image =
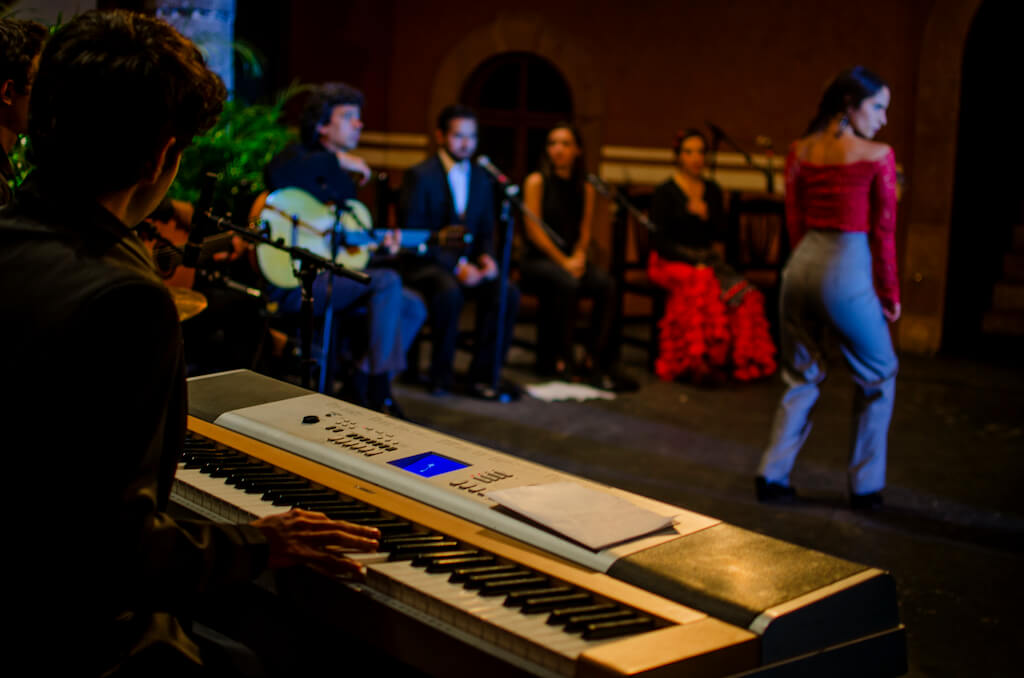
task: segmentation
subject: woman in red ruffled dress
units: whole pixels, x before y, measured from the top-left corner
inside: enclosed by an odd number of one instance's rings
[[[652,281],[669,291],[665,315],[659,323],[660,349],[655,368],[659,377],[666,380],[681,378],[701,383],[721,381],[729,377],[745,381],[767,376],[775,372],[774,347],[765,315],[763,295],[724,262],[725,215],[722,191],[716,183],[702,177],[707,146],[706,138],[696,129],[678,134],[674,148],[677,165],[672,177],[655,189],[650,215],[657,228],[647,270]]]

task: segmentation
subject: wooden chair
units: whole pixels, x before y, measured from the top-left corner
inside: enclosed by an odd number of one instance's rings
[[[647,349],[647,366],[653,370],[659,347],[659,334],[658,323],[664,314],[667,297],[666,290],[650,281],[647,272],[647,262],[651,247],[650,234],[645,227],[635,222],[626,210],[618,209],[613,220],[612,231],[611,273],[616,283],[620,297],[615,325],[619,334],[617,341]],[[646,211],[650,205],[650,192],[642,193],[623,188],[623,193],[640,209]],[[637,336],[623,330],[638,325],[647,327],[647,336]],[[637,296],[641,303],[637,305]]]
[[[777,308],[782,269],[789,254],[789,246],[785,220],[785,206],[783,197],[772,194],[735,192],[730,196],[730,241],[728,245],[729,261],[750,282],[759,288],[765,295],[765,309],[773,334],[777,336],[778,313]]]

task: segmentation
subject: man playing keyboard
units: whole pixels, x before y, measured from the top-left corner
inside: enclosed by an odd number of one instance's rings
[[[175,306],[153,268],[152,259],[133,229],[161,201],[175,177],[183,149],[216,119],[226,94],[222,83],[204,64],[197,48],[165,23],[141,15],[119,12],[87,12],[60,28],[43,51],[30,105],[29,135],[36,168],[19,189],[16,204],[0,214],[0,309],[6,328],[0,335],[0,369],[8,399],[2,415],[7,486],[5,494],[9,618],[15,621],[12,643],[35,672],[58,675],[155,676],[222,675],[217,645],[188,631],[190,612],[201,594],[259,575],[264,569],[307,563],[332,574],[358,573],[358,566],[338,551],[376,549],[378,530],[329,520],[321,514],[295,510],[239,525],[173,520],[165,511],[185,433],[186,399],[181,333]]]

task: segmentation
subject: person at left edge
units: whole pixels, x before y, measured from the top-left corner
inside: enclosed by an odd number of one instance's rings
[[[327,83],[318,88],[305,106],[301,120],[301,142],[286,149],[271,161],[266,170],[266,182],[270,191],[291,186],[306,191],[322,202],[340,205],[356,196],[357,187],[349,173],[359,174],[364,183],[370,178],[370,170],[365,161],[352,153],[358,144],[363,124],[360,116],[365,99],[360,91],[344,83]],[[426,317],[425,305],[415,293],[403,288],[400,274],[375,262],[366,270],[371,282],[365,284],[337,276],[332,277],[330,307],[339,312],[365,303],[368,314],[367,352],[357,362],[351,381],[347,384],[343,395],[357,404],[399,416],[403,415],[390,390],[391,379],[405,368],[405,356]],[[301,305],[301,288],[279,290],[270,291],[285,313],[298,313]],[[323,316],[327,307],[328,273],[321,273],[314,284],[314,315]],[[397,237],[387,241],[392,255],[397,248]]]
[[[9,158],[19,136],[27,131],[29,96],[38,66],[39,56],[47,35],[47,28],[38,22],[6,18],[1,18],[0,23],[0,148],[0,207],[13,199],[13,188],[16,181],[15,171]]]
[[[230,646],[192,623],[209,597],[275,568],[307,563],[334,573],[358,572],[361,566],[334,549],[375,550],[380,531],[297,509],[239,524],[171,517],[169,502],[186,433],[187,396],[180,324],[175,305],[135,229],[162,199],[177,174],[182,154],[195,135],[213,126],[227,92],[218,77],[207,68],[198,49],[166,23],[146,15],[120,11],[82,13],[60,28],[43,50],[31,97],[28,133],[34,168],[0,216],[0,360],[6,398],[0,416],[6,472],[14,479],[0,500],[9,544],[4,571],[18,591],[5,601],[5,610],[18,622],[4,632],[7,645],[29,661],[28,673],[63,676],[158,677],[225,676],[223,651]]]

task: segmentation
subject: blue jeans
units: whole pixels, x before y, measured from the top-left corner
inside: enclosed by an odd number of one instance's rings
[[[873,286],[871,254],[866,233],[810,230],[802,239],[783,272],[780,306],[782,376],[788,387],[777,409],[769,443],[760,462],[759,473],[769,481],[787,485],[797,456],[811,429],[810,414],[819,395],[819,385],[827,375],[821,349],[827,328],[838,334],[843,355],[853,374],[855,384],[854,413],[855,425],[850,448],[848,481],[851,492],[861,494],[879,491],[885,486],[887,439],[894,401],[894,388],[898,364],[880,302]]]
[[[399,274],[393,270],[382,268],[370,268],[365,271],[370,277],[369,284],[364,284],[345,278],[334,276],[331,282],[331,308],[335,311],[343,311],[361,302],[367,307],[368,345],[366,353],[357,363],[356,368],[371,375],[392,374],[405,369],[405,356],[427,316],[426,308],[420,297],[413,291],[403,288]],[[314,316],[323,317],[327,305],[328,273],[321,273],[313,283]],[[286,313],[299,313],[301,306],[301,287],[284,292],[280,300],[281,309]],[[335,327],[336,334],[345,328]]]

